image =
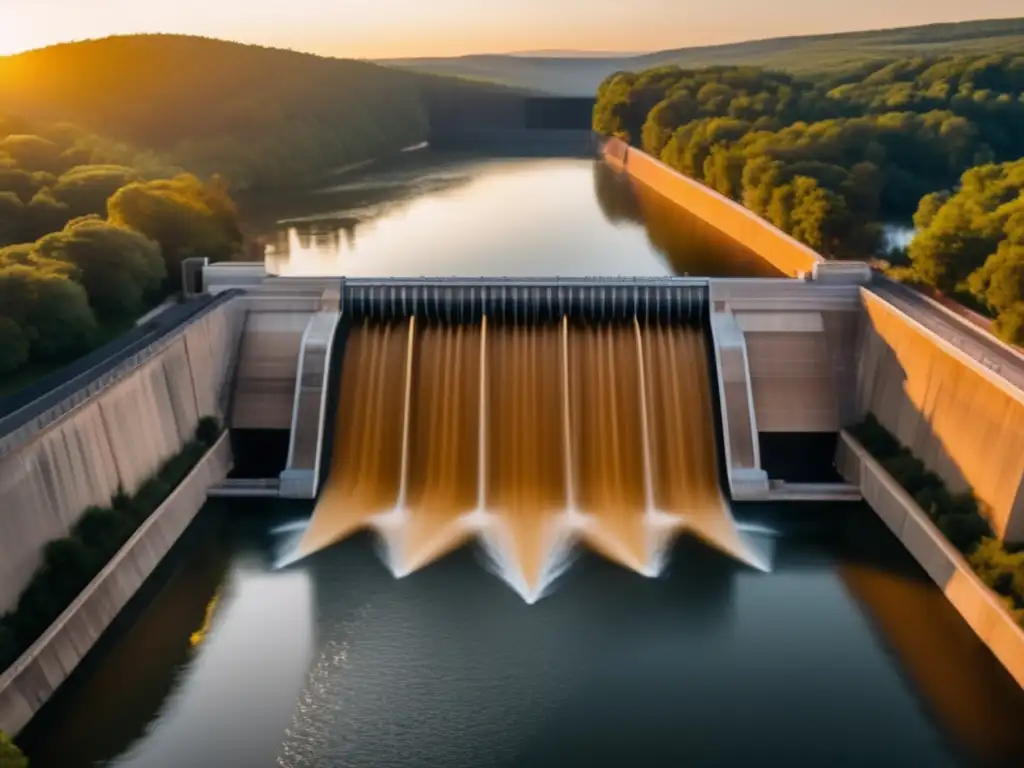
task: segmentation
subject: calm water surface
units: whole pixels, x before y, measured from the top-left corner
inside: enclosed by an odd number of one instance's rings
[[[1024,695],[875,516],[862,507],[741,511],[775,529],[773,572],[757,573],[684,538],[663,577],[650,581],[592,555],[582,555],[548,596],[530,607],[488,570],[478,551],[469,547],[401,581],[392,579],[369,536],[353,539],[285,569],[274,568],[312,513],[310,504],[264,506],[248,502],[206,511],[163,569],[62,691],[21,737],[35,768],[298,767],[401,768],[723,766],[1024,766]],[[656,275],[773,274],[765,263],[597,163],[578,160],[466,160],[422,155],[335,180],[330,190],[252,205],[251,225],[265,233],[270,268],[287,274]]]
[[[530,607],[486,568],[477,550],[466,549],[398,582],[380,562],[371,538],[354,539],[283,570],[272,568],[309,512],[301,505],[261,511],[250,504],[236,505],[203,536],[203,544],[191,547],[166,584],[109,643],[31,728],[26,739],[35,768],[77,768],[98,763],[135,768],[174,766],[384,766],[388,768],[507,766],[956,766],[1024,764],[1023,695],[872,513],[861,507],[818,509],[816,525],[784,528],[775,545],[773,573],[756,573],[686,538],[677,546],[667,575],[647,580],[595,557],[582,555],[547,598]]]
[[[264,200],[255,213],[257,228],[265,233],[268,270],[289,275],[512,276],[545,276],[778,275],[772,266],[700,220],[687,214],[600,162],[582,159],[493,159],[420,153],[345,177],[312,194],[299,195],[284,203]]]

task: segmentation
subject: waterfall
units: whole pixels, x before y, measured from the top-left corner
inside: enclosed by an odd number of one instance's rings
[[[767,567],[738,530],[719,485],[714,412],[705,338],[701,330],[661,322],[585,323],[563,316],[555,321],[525,320],[516,310],[503,320],[484,317],[477,323],[409,319],[406,335],[394,322],[367,323],[352,329],[344,360],[331,473],[298,552],[307,555],[364,528],[374,528],[384,537],[392,570],[399,577],[421,569],[479,534],[503,578],[530,602],[540,598],[557,572],[572,530],[593,550],[645,576],[659,573],[672,535],[686,529],[723,551],[757,567]]]

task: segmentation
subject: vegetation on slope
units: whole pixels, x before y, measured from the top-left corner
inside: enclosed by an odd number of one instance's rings
[[[48,120],[70,120],[93,131],[156,153],[199,175],[221,174],[233,188],[292,184],[300,177],[371,158],[427,139],[429,99],[434,92],[455,93],[469,98],[489,88],[400,71],[364,62],[326,58],[289,51],[187,36],[141,35],[62,45],[0,59],[0,103],[13,112]]]
[[[0,103],[20,117],[0,117],[0,374],[17,383],[88,351],[179,286],[181,260],[194,255],[224,260],[239,250],[242,239],[237,212],[228,191],[263,186],[289,186],[342,165],[377,156],[426,139],[430,112],[449,112],[477,99],[508,94],[499,89],[392,70],[380,66],[192,37],[158,35],[122,37],[62,45],[0,59]]]
[[[37,125],[21,119],[0,119],[0,376],[30,365],[37,369],[71,360],[101,342],[106,330],[130,325],[139,314],[179,285],[181,259],[196,254],[225,258],[238,249],[241,241],[237,213],[222,184],[179,173],[150,154],[140,153],[67,124]]]
[[[28,768],[28,762],[19,749],[3,731],[0,731],[0,768]]]
[[[956,54],[976,55],[1014,52],[1024,49],[1024,19],[1005,19],[930,25],[906,28],[811,36],[791,37],[661,51],[637,56],[589,57],[526,57],[510,55],[480,55],[451,58],[429,58],[389,60],[390,65],[448,76],[471,77],[516,87],[567,95],[592,95],[602,80],[618,70],[636,71],[670,65],[691,68],[715,66],[754,66],[781,70],[805,76],[817,76],[854,71],[861,67],[913,56],[935,57]]]
[[[219,438],[222,429],[213,417],[205,417],[199,423],[195,437],[152,478],[142,485],[132,498],[120,492],[106,508],[92,507],[83,513],[67,537],[50,542],[44,549],[43,561],[22,593],[15,609],[0,617],[0,673],[15,662],[46,630],[75,599],[136,531],[178,486]]]
[[[956,193],[942,192],[930,194],[922,200],[914,219],[918,232],[909,249],[910,267],[894,271],[894,276],[931,286],[950,295],[967,295],[996,317],[993,330],[1003,338],[1016,343],[1024,343],[1024,159],[1013,162],[980,166],[965,172]]]
[[[728,67],[694,71],[668,67],[610,76],[600,87],[594,115],[594,130],[623,138],[689,176],[738,201],[824,255],[836,257],[872,257],[881,250],[881,222],[908,218],[921,206],[917,224],[932,223],[949,231],[914,244],[914,270],[919,280],[947,292],[971,292],[987,309],[1008,314],[996,327],[1007,338],[1020,339],[1020,249],[1015,245],[1021,226],[1012,203],[1020,194],[1020,181],[1012,166],[992,166],[962,178],[970,191],[984,178],[990,180],[983,204],[958,197],[938,217],[937,212],[968,169],[1024,154],[1024,136],[1018,129],[1024,117],[1024,55],[945,58],[932,61],[913,59],[864,68],[856,79],[847,76],[828,82],[814,82],[760,69]],[[953,231],[979,253],[961,259],[955,251],[937,252],[951,242]],[[998,251],[989,268],[969,285],[967,279]],[[967,215],[964,210],[989,205],[991,216]],[[940,263],[955,259],[958,268],[944,271]]]
[[[851,433],[882,466],[913,498],[951,543],[964,554],[972,568],[986,585],[999,595],[1017,622],[1024,628],[1024,552],[1012,553],[995,537],[988,522],[981,513],[979,503],[972,493],[951,494],[937,475],[932,472],[876,420],[870,413],[863,423],[850,429]]]

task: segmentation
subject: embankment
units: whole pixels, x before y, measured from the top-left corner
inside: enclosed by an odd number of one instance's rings
[[[629,175],[723,232],[767,261],[784,274],[794,277],[802,273],[811,273],[815,265],[823,261],[822,257],[811,249],[784,233],[741,205],[676,171],[640,150],[630,147],[619,139],[612,138],[606,141],[603,152],[606,161],[615,167],[625,170]]]
[[[837,468],[845,478],[859,487],[865,500],[913,556],[977,635],[989,648],[1020,685],[1024,686],[1024,633],[1004,608],[998,598],[974,573],[970,566],[935,526],[915,501],[853,437],[844,431],[840,436],[836,459]]]
[[[37,642],[0,677],[0,729],[15,735],[24,726],[68,677],[178,539],[206,501],[207,490],[226,476],[232,464],[229,435],[225,433],[180,485],[123,546],[115,556]]]
[[[131,495],[192,437],[200,417],[210,415],[224,421],[241,321],[237,301],[225,301],[137,353],[89,385],[63,401],[0,439],[0,612],[10,608],[38,566],[45,543],[65,536],[86,508],[93,505],[106,506],[120,488]]]
[[[953,492],[971,490],[986,506],[991,525],[1000,537],[1012,542],[1024,540],[1024,393],[881,298],[864,289],[865,320],[857,356],[857,407],[860,417],[869,412],[932,471],[936,472]]]

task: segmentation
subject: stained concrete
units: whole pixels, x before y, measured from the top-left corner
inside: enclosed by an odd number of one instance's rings
[[[1024,633],[1005,609],[997,596],[983,584],[959,553],[946,539],[912,498],[850,434],[842,432],[837,450],[836,463],[840,472],[847,480],[861,489],[863,497],[944,593],[949,601],[1019,684],[1024,687]]]
[[[88,506],[107,505],[120,488],[131,495],[193,436],[200,417],[210,415],[224,419],[239,331],[238,312],[232,300],[183,327],[180,331],[156,343],[157,351],[138,367],[121,370],[119,378],[50,424],[39,424],[37,430],[0,459],[0,612],[11,607],[39,564],[44,544],[66,535]]]
[[[859,345],[857,371],[857,403],[860,414],[871,413],[954,491],[971,490],[988,507],[986,511],[996,532],[1009,541],[1024,541],[1024,392],[997,376],[872,293],[864,291],[863,300],[867,321]]]
[[[719,229],[727,233],[742,245],[754,251],[784,274],[793,277],[803,274],[810,274],[823,259],[820,255],[759,217],[741,205],[678,172],[643,152],[630,147],[620,140],[615,138],[607,140],[603,152],[605,158],[611,165],[625,170],[630,176]]]
[[[36,643],[0,677],[0,730],[16,735],[71,674],[106,629],[148,577],[184,531],[205,502],[208,489],[224,479],[231,467],[230,441],[225,433],[174,492],[153,514]]]

